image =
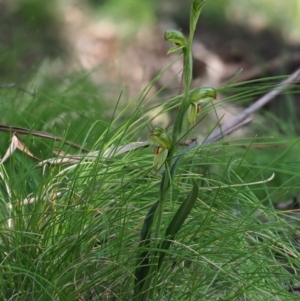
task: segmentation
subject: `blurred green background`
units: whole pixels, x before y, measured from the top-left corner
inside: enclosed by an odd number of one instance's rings
[[[161,20],[172,20],[184,28],[188,25],[188,16],[190,3],[186,1],[152,0],[145,1],[133,0],[66,0],[42,2],[38,0],[16,0],[12,1],[4,0],[0,2],[0,70],[1,82],[9,80],[19,81],[28,80],[28,75],[36,72],[38,65],[45,58],[54,59],[58,57],[66,61],[70,56],[70,49],[64,32],[65,18],[72,14],[70,7],[74,7],[83,12],[85,16],[91,20],[109,20],[116,25],[122,37],[130,37],[142,28],[154,26]],[[269,29],[284,38],[295,43],[299,43],[300,39],[298,32],[300,25],[300,2],[296,0],[289,0],[288,4],[280,1],[266,0],[249,0],[245,1],[225,0],[208,0],[200,20],[199,27],[209,27],[219,31],[225,30],[232,24],[238,28],[247,27],[255,31]],[[242,33],[238,38],[243,39]]]

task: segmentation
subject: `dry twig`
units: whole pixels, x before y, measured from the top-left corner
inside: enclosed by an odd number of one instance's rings
[[[206,145],[219,140],[223,138],[224,136],[229,134],[235,131],[245,124],[245,121],[249,120],[252,114],[272,100],[283,91],[288,88],[290,84],[300,81],[300,68],[290,76],[279,84],[272,90],[260,98],[254,103],[234,118],[220,127],[220,128],[216,130],[203,141],[202,144]]]
[[[84,152],[89,152],[89,150],[83,147],[82,146],[66,140],[65,139],[58,136],[55,136],[46,132],[36,131],[24,128],[13,126],[9,126],[0,124],[0,131],[5,132],[14,132],[18,134],[21,134],[30,135],[42,138],[49,139],[57,141],[63,141],[64,143],[65,144],[77,149],[79,149]]]

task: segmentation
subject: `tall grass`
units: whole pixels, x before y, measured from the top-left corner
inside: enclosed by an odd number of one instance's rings
[[[147,99],[147,93],[155,80],[121,111],[115,110],[112,117],[105,120],[97,116],[88,118],[90,112],[82,114],[82,101],[86,96],[85,91],[94,91],[83,80],[58,93],[52,94],[49,90],[34,96],[27,93],[18,93],[14,90],[1,90],[1,106],[7,110],[6,121],[35,130],[44,130],[81,144],[91,150],[87,153],[79,152],[61,142],[49,142],[30,136],[24,140],[26,145],[37,157],[54,159],[50,163],[36,162],[24,154],[14,152],[1,167],[0,212],[0,295],[2,300],[214,300],[296,300],[293,290],[299,283],[298,229],[295,215],[273,210],[273,202],[276,197],[284,197],[290,189],[298,190],[297,157],[289,157],[289,164],[285,164],[283,158],[298,148],[299,140],[286,141],[273,157],[260,160],[254,152],[261,144],[270,145],[267,140],[246,139],[228,144],[222,142],[185,148],[180,145],[188,136],[195,123],[200,130],[207,114],[214,109],[212,102],[205,106],[197,120],[194,108],[198,109],[199,102],[208,100],[207,88],[197,91],[198,100],[189,88],[192,73],[190,52],[194,27],[199,15],[203,2],[194,0],[191,12],[191,33],[188,42],[180,36],[181,45],[175,38],[175,49],[184,53],[184,89],[182,95],[166,100],[158,106],[165,115],[172,109],[179,110],[174,125],[170,130],[149,127],[155,103],[151,108],[151,99]],[[69,130],[64,130],[64,123],[58,122],[56,127],[48,127],[55,113],[71,113],[74,105],[75,117],[67,122]],[[253,90],[243,87],[242,94],[227,99],[254,97]],[[156,160],[153,147],[148,147],[149,143],[131,144],[149,138],[150,133],[156,148]],[[268,181],[273,173],[282,175],[282,181],[272,187],[273,180]],[[95,91],[88,108],[92,108],[98,99]],[[40,108],[36,105],[41,95],[47,100]],[[223,88],[238,95],[237,86]],[[60,149],[60,157],[49,153],[55,148]],[[8,98],[15,106],[13,111],[6,102]],[[174,42],[174,30],[166,38]],[[66,164],[59,163],[63,159],[75,159]],[[270,86],[264,84],[261,90],[268,90]],[[71,102],[76,93],[78,102]],[[47,101],[55,108],[52,112]]]

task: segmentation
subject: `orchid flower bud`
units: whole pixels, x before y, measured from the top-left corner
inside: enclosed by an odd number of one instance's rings
[[[191,5],[190,23],[190,30],[194,31],[196,27],[199,16],[201,12],[201,10],[203,6],[206,1],[204,0],[194,0],[192,6]]]
[[[151,138],[155,145],[156,145],[164,149],[170,149],[171,147],[171,138],[167,131],[158,126],[154,128],[150,134]]]
[[[150,134],[152,140],[157,147],[155,152],[155,156],[153,166],[154,167],[158,169],[162,166],[166,159],[168,154],[168,149],[172,148],[171,147],[172,141],[171,143],[171,138],[167,132],[163,129],[160,127],[155,127]]]
[[[200,11],[202,8],[202,7],[206,1],[207,0],[194,0],[192,6],[193,10],[196,12]]]
[[[198,88],[192,91],[189,96],[189,103],[204,103],[209,102],[216,99],[217,94],[216,90],[210,87],[200,87],[202,88]]]
[[[209,102],[215,99],[216,99],[217,93],[215,89],[208,87],[202,87],[192,91],[189,96],[189,107],[188,118],[190,126],[195,124],[196,116],[200,114],[201,110],[201,104]]]
[[[183,49],[184,50],[186,46],[186,40],[184,36],[180,31],[173,29],[169,29],[165,32],[164,37],[164,39],[171,44],[175,46],[169,50],[167,54],[172,54],[181,49]]]

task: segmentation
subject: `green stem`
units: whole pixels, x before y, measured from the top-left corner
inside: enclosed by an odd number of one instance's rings
[[[196,17],[191,15],[192,21],[191,19],[190,32],[189,37],[187,45],[183,48],[184,60],[183,72],[184,84],[183,98],[176,115],[172,135],[172,143],[167,156],[165,163],[165,171],[163,175],[160,190],[160,201],[158,209],[155,215],[156,215],[157,220],[155,232],[155,238],[159,238],[160,231],[162,220],[164,205],[166,198],[167,192],[171,185],[173,176],[170,172],[172,168],[173,160],[172,159],[176,149],[177,137],[181,134],[184,117],[189,105],[188,103],[189,99],[189,92],[192,79],[193,67],[192,49],[192,45],[195,29],[195,25],[200,14],[196,13]],[[152,257],[151,262],[151,266],[149,272],[149,276],[144,286],[146,288],[148,288],[142,296],[141,300],[147,300],[151,291],[149,288],[153,279],[152,275],[157,271],[158,267],[158,258]]]
[[[184,90],[182,103],[180,105],[175,118],[173,130],[172,135],[172,146],[169,153],[170,157],[173,155],[177,140],[178,136],[181,134],[184,117],[189,105],[188,106],[189,91],[192,79],[193,69],[192,46],[195,31],[199,16],[203,5],[207,1],[195,0],[194,1],[191,7],[190,17],[189,36],[186,46],[182,48],[183,53],[184,57],[183,76],[184,80]]]
[[[190,85],[192,77],[192,57],[190,48],[188,43],[187,48],[183,49],[184,59],[183,75],[184,81],[184,87],[183,98],[182,102],[179,107],[178,111],[175,118],[172,136],[172,147],[171,149],[173,150],[176,144],[178,136],[181,134],[182,130],[182,126],[184,118],[184,115],[187,109],[187,105],[189,92]],[[170,150],[170,154],[174,152]]]

